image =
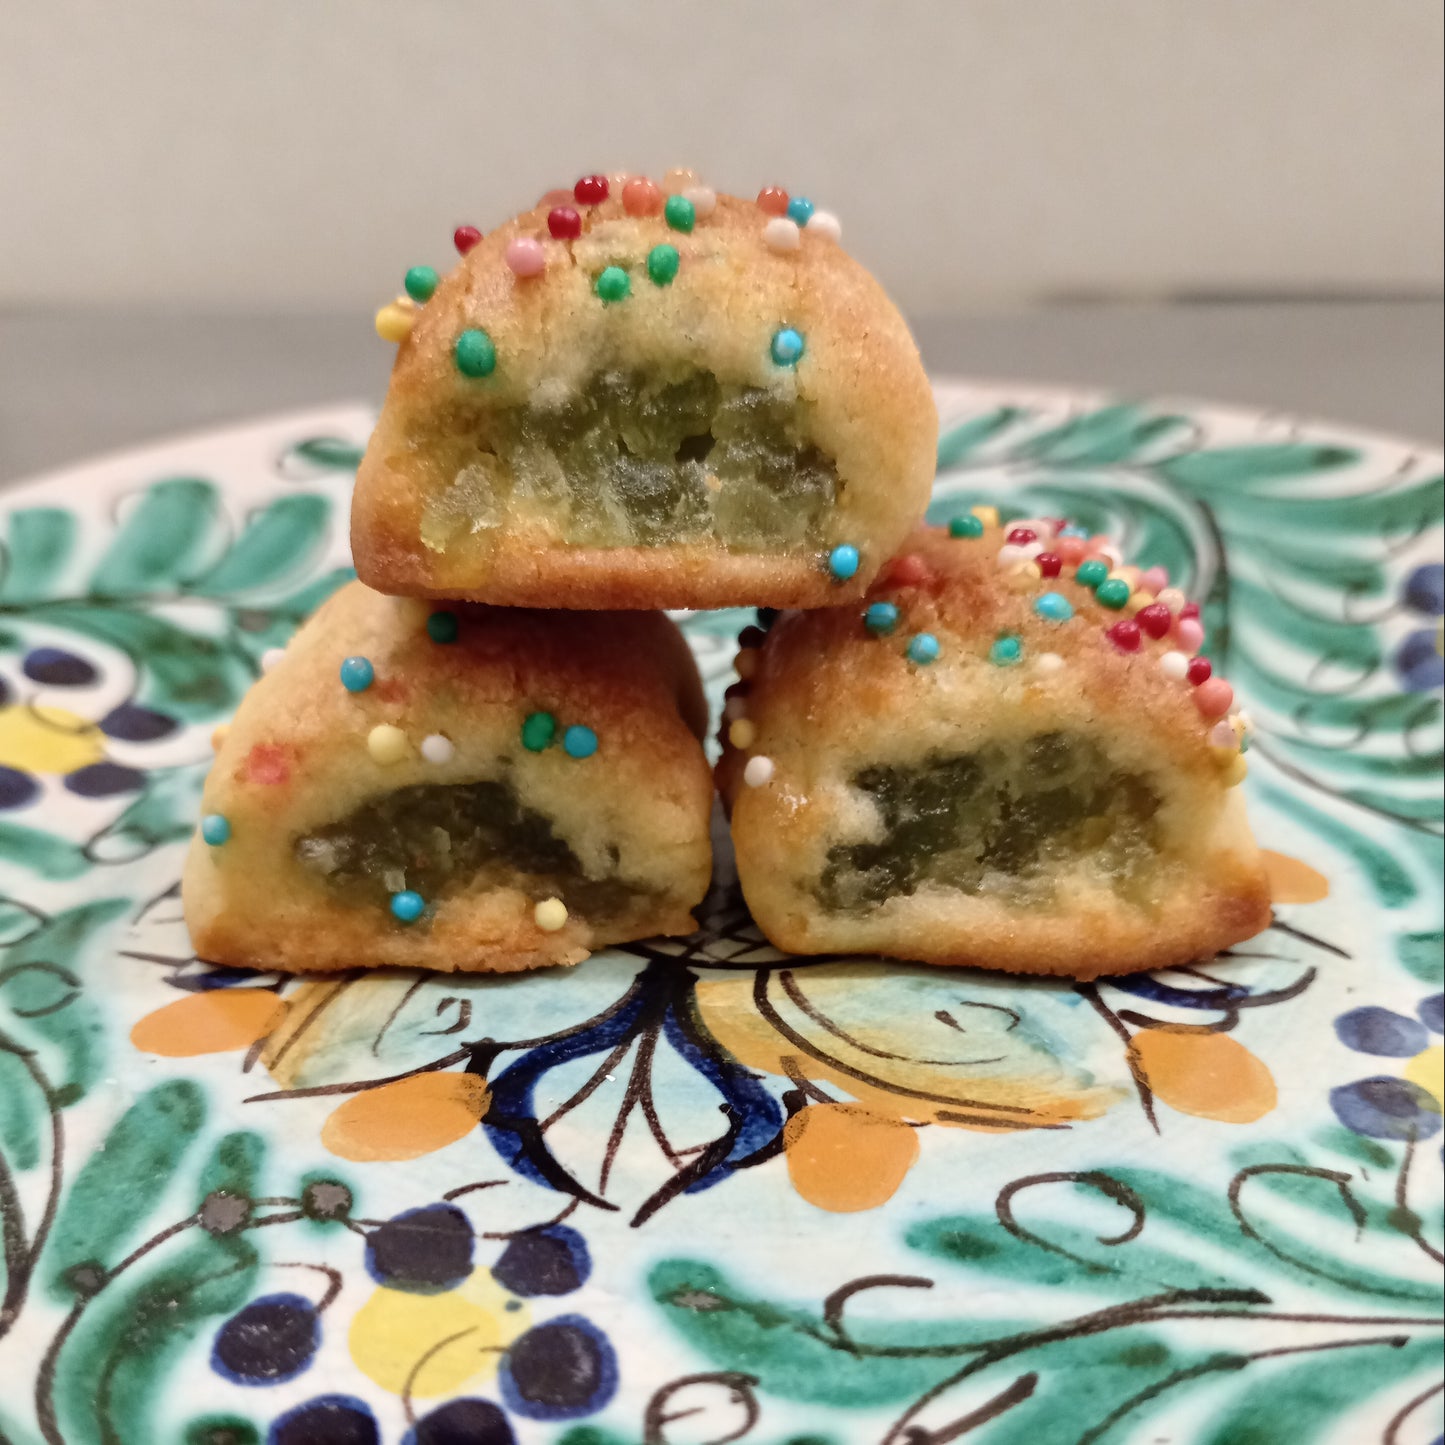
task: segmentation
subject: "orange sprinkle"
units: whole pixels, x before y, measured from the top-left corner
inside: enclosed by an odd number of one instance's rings
[[[790,198],[786,190],[775,186],[768,186],[759,191],[757,198],[757,204],[764,213],[775,216],[781,216],[786,214]]]
[[[466,1136],[484,1115],[490,1101],[484,1080],[470,1073],[433,1072],[414,1075],[361,1092],[347,1099],[328,1116],[321,1133],[322,1146],[337,1156],[357,1161],[410,1160],[431,1153]]]
[[[831,1103],[809,1105],[786,1123],[784,1137],[789,1177],[797,1194],[820,1209],[842,1214],[878,1208],[894,1195],[920,1154],[917,1131],[901,1120],[877,1114],[858,1104]]]
[[[628,179],[622,189],[622,202],[627,215],[635,217],[644,217],[660,213],[663,203],[663,196],[658,186],[648,178],[639,176]]]
[[[139,1051],[166,1057],[191,1057],[246,1048],[274,1031],[286,1013],[286,1003],[268,990],[249,988],[215,990],[189,995],[151,1012],[138,1021],[129,1035],[132,1043]]]

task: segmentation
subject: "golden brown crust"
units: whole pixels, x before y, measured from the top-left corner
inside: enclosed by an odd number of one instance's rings
[[[194,840],[182,881],[185,914],[198,955],[217,962],[296,972],[385,965],[493,972],[580,961],[596,946],[653,935],[686,933],[710,879],[711,782],[698,738],[706,717],[700,682],[687,646],[672,623],[658,613],[559,614],[459,606],[460,638],[448,646],[431,641],[425,629],[426,604],[381,596],[354,582],[329,600],[243,700],[207,779],[201,811],[228,819],[232,837],[220,848]],[[592,919],[575,910],[559,932],[544,932],[533,919],[538,897],[518,887],[481,886],[442,895],[423,922],[403,927],[383,906],[344,899],[293,857],[295,839],[396,788],[422,783],[456,783],[506,776],[526,804],[549,816],[588,871],[617,873],[649,889],[618,915]],[[551,711],[561,727],[577,723],[593,729],[600,743],[593,757],[573,760],[558,743],[537,754],[520,747],[521,721],[533,711]],[[379,765],[368,751],[368,732],[380,723],[401,727],[408,737],[407,757]],[[351,694],[339,683],[340,664],[351,655],[370,659],[377,679],[365,692]],[[456,752],[446,763],[428,762],[418,750],[424,736],[448,737]]]
[[[713,607],[727,605],[826,606],[857,597],[923,513],[932,479],[937,421],[931,390],[905,323],[874,279],[835,242],[804,228],[798,251],[778,254],[762,242],[767,217],[754,203],[723,195],[690,235],[671,230],[662,216],[627,217],[617,177],[608,202],[582,210],[585,232],[570,243],[549,238],[544,204],[492,231],[442,282],[399,349],[385,406],[358,474],[352,517],[352,546],[360,579],[377,590],[402,595],[463,597],[492,603],[569,608]],[[479,409],[523,404],[540,389],[569,392],[602,370],[629,366],[666,372],[691,367],[808,403],[813,442],[834,459],[841,484],[822,547],[788,553],[731,551],[720,543],[599,548],[566,545],[546,519],[508,503],[500,526],[462,533],[437,552],[421,542],[423,510],[455,477],[455,463],[437,464],[436,438],[471,431]],[[454,339],[467,328],[485,329],[497,348],[496,370],[484,379],[468,379],[453,364]],[[547,271],[539,278],[517,279],[504,262],[507,243],[519,236],[536,236],[546,249]],[[592,291],[595,275],[612,263],[627,267],[634,287],[627,301],[605,306]],[[679,274],[666,288],[650,284],[644,263],[651,247],[668,242],[682,254]],[[807,350],[795,369],[774,365],[769,350],[772,335],[786,325],[803,332]],[[826,551],[840,542],[859,546],[863,563],[852,581],[838,585],[826,573]]]
[[[1103,629],[1122,614],[1108,612],[1080,585],[1066,578],[1010,591],[995,563],[1002,537],[993,528],[978,541],[954,540],[941,530],[923,530],[909,539],[917,585],[877,584],[871,596],[896,603],[902,616],[895,634],[879,638],[863,627],[863,605],[780,618],[756,657],[744,700],[747,750],[727,744],[717,770],[719,788],[730,804],[739,878],[756,920],[775,946],[795,953],[874,952],[913,960],[1085,978],[1181,963],[1216,952],[1268,926],[1268,885],[1237,788],[1238,752],[1212,746],[1189,683],[1165,677],[1157,661],[1168,640],[1125,654],[1108,641]],[[1060,877],[1055,905],[1024,907],[993,894],[969,895],[930,883],[867,911],[829,912],[814,895],[830,844],[873,834],[848,781],[862,768],[970,752],[985,742],[1058,729],[1086,737],[1119,766],[1145,777],[1160,795],[1160,850],[1146,906],[1130,904],[1084,865]],[[1062,625],[1037,616],[1032,601],[1046,587],[1064,595],[1077,611]],[[941,654],[931,666],[915,666],[905,657],[908,639],[921,631],[937,636]],[[1023,662],[1005,669],[989,663],[989,646],[1004,632],[1022,640]],[[772,778],[758,787],[743,784],[743,767],[751,756],[772,760]],[[1063,659],[1055,672],[1038,665],[1042,653]]]

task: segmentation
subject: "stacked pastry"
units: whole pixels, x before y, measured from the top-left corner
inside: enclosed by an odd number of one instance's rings
[[[717,780],[732,811],[741,885],[761,927],[778,946],[801,952],[864,950],[941,962],[1084,974],[1185,961],[1253,933],[1267,918],[1261,866],[1237,799],[1242,733],[1219,681],[1200,678],[1198,624],[1178,595],[1053,521],[1001,530],[987,510],[910,538],[929,499],[937,421],[926,376],[904,322],[876,282],[841,249],[836,219],[773,187],[745,202],[676,171],[664,178],[588,176],[486,236],[462,227],[450,276],[416,267],[376,324],[399,348],[387,400],[356,481],[351,538],[359,578],[323,607],[249,693],[219,748],[184,880],[185,913],[199,954],[222,962],[301,970],[389,964],[490,972],[577,961],[604,944],[688,930],[711,875],[706,710],[692,657],[662,608],[752,606],[779,625],[744,638]]]

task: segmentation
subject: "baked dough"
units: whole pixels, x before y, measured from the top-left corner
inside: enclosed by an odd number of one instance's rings
[[[557,196],[499,227],[473,246],[421,307],[384,309],[408,333],[399,345],[386,402],[357,477],[351,543],[360,580],[385,593],[570,609],[832,605],[858,596],[924,513],[934,468],[937,420],[930,388],[907,326],[883,291],[816,214],[802,226],[755,203],[689,186],[693,201],[652,186],[653,209],[633,205],[638,177],[590,178],[609,193],[598,205],[566,200],[580,235],[556,238],[549,227]]]
[[[1248,722],[1229,713],[1233,694],[1192,653],[1203,628],[1168,580],[1117,567],[1105,546],[1043,520],[1001,529],[989,508],[956,527],[919,531],[860,606],[781,616],[768,635],[744,635],[737,684],[728,705],[718,783],[731,808],[739,879],[755,919],[774,946],[796,953],[859,953],[1081,978],[1187,963],[1253,935],[1271,919],[1267,883],[1239,790]]]
[[[710,877],[711,780],[699,737],[706,727],[706,706],[690,652],[673,624],[658,613],[563,614],[459,605],[439,611],[414,600],[387,598],[353,582],[328,601],[245,697],[220,746],[204,791],[202,829],[192,844],[182,884],[185,915],[198,956],[225,964],[302,971],[393,965],[453,971],[504,971],[577,962],[598,946],[651,935],[688,933]]]

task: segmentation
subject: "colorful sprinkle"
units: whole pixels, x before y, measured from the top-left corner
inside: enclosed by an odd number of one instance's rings
[[[740,718],[730,724],[728,731],[728,741],[733,747],[744,751],[750,748],[756,740],[757,734],[756,724],[747,718]]]
[[[604,175],[592,174],[579,179],[574,185],[573,194],[576,201],[580,204],[591,206],[599,205],[607,199],[609,194],[609,181]]]
[[[663,184],[665,189],[670,192],[680,192],[691,186],[699,184],[699,178],[697,173],[694,169],[686,167],[675,167],[668,170],[664,175]]]
[[[417,303],[424,303],[430,299],[435,292],[439,281],[438,273],[431,266],[415,266],[407,271],[404,280],[404,290]]]
[[[674,246],[665,243],[654,246],[647,256],[646,266],[649,278],[657,286],[668,286],[678,274],[680,263],[680,254]]]
[[[1112,610],[1120,610],[1126,605],[1131,595],[1131,590],[1127,581],[1121,578],[1109,577],[1095,588],[1095,596],[1100,604]]]
[[[483,330],[473,328],[465,330],[458,336],[454,346],[454,359],[457,369],[463,374],[472,378],[482,378],[491,374],[496,364],[496,349],[489,335]]]
[[[712,188],[704,186],[694,186],[684,189],[683,196],[692,204],[696,219],[705,219],[713,214],[716,209],[717,201],[716,193]]]
[[[1061,538],[1077,539],[1087,541],[1089,534],[1086,529],[1076,524],[1066,523],[1059,528],[1057,535]]]
[[[1167,606],[1155,601],[1141,608],[1136,615],[1136,619],[1144,633],[1157,641],[1167,635],[1173,624],[1172,614]]]
[[[989,660],[995,666],[1011,666],[1017,664],[1023,656],[1023,645],[1020,638],[1013,634],[1004,634],[994,641],[990,649]]]
[[[1199,603],[1190,601],[1186,601],[1180,609],[1179,616],[1183,619],[1199,619],[1201,612],[1201,608]]]
[[[1058,553],[1045,551],[1038,554],[1034,559],[1040,571],[1042,577],[1050,579],[1057,578],[1062,572],[1063,560]]]
[[[400,300],[382,307],[376,313],[374,323],[377,335],[383,340],[398,345],[408,337],[414,325],[417,313],[408,300],[404,305]]]
[[[371,729],[367,737],[367,748],[372,760],[381,766],[391,766],[406,758],[410,750],[405,732],[399,727],[389,724],[378,724]]]
[[[756,204],[763,212],[772,216],[782,216],[786,214],[789,206],[789,196],[786,190],[776,186],[768,186],[759,191]]]
[[[1015,527],[1006,534],[1005,542],[1021,547],[1037,541],[1039,536],[1031,527]]]
[[[1205,636],[1204,628],[1197,617],[1181,617],[1176,626],[1176,636],[1182,650],[1193,654],[1202,646]]]
[[[1074,616],[1074,609],[1068,600],[1061,593],[1050,591],[1042,594],[1034,600],[1034,610],[1041,617],[1049,621],[1059,623],[1066,622]]]
[[[668,196],[664,206],[664,218],[670,228],[685,233],[690,233],[694,228],[696,217],[695,206],[684,195],[675,194]]]
[[[229,725],[220,723],[212,732],[210,740],[213,751],[219,752],[229,734]]]
[[[765,245],[771,250],[782,253],[796,251],[801,247],[801,233],[796,223],[785,217],[773,217],[764,226],[762,236]]]
[[[222,846],[230,840],[232,832],[229,820],[221,814],[208,814],[201,819],[200,828],[201,837],[206,844],[213,847]]]
[[[263,673],[268,673],[275,669],[284,659],[286,654],[284,648],[276,647],[265,649],[260,659],[260,666]]]
[[[910,553],[894,558],[888,565],[886,576],[886,584],[910,587],[920,586],[931,580],[932,574],[923,557],[918,554]]]
[[[631,286],[630,278],[626,270],[616,265],[605,267],[596,280],[594,288],[597,295],[604,303],[612,303],[622,301],[630,294]]]
[[[481,241],[482,233],[478,228],[468,225],[457,226],[453,234],[454,245],[459,254],[465,255]]]
[[[340,679],[344,688],[350,693],[359,693],[368,689],[374,681],[374,668],[370,661],[362,656],[352,656],[344,659],[339,670]]]
[[[1139,624],[1133,619],[1122,619],[1107,629],[1106,635],[1116,648],[1125,652],[1135,652],[1139,650],[1142,638]]]
[[[390,900],[390,912],[400,923],[409,924],[415,922],[425,910],[425,901],[419,893],[409,890],[404,890],[392,894]]]
[[[537,903],[533,911],[534,922],[541,931],[550,933],[559,931],[568,923],[569,911],[561,899],[553,897]]]
[[[815,211],[814,203],[803,197],[793,197],[788,202],[786,209],[786,215],[800,227],[807,226]]]
[[[644,217],[654,215],[661,211],[663,202],[662,193],[656,184],[646,177],[633,177],[625,182],[622,192],[622,200],[626,214],[633,217]]]
[[[1187,675],[1189,658],[1183,653],[1175,650],[1170,650],[1160,655],[1158,662],[1159,667],[1165,676],[1175,681],[1183,681]]]
[[[1000,548],[996,558],[997,566],[1001,569],[1008,569],[1030,560],[1029,554],[1022,545],[1010,543],[1005,543]]]
[[[1085,542],[1077,538],[1061,536],[1054,541],[1054,551],[1059,557],[1064,566],[1076,566],[1084,560],[1087,551]]]
[[[845,543],[834,547],[828,555],[828,571],[834,579],[841,582],[851,579],[858,571],[860,564],[860,554],[857,547]]]
[[[547,219],[549,233],[554,239],[567,240],[579,238],[582,230],[581,215],[570,206],[558,206],[549,211]]]
[[[957,539],[976,539],[984,536],[985,528],[983,522],[976,516],[970,514],[949,519],[948,529],[950,537]]]
[[[775,763],[771,758],[761,755],[750,757],[744,769],[743,780],[747,786],[753,788],[764,786],[773,778],[775,771]]]
[[[425,737],[420,744],[420,753],[424,760],[432,764],[443,765],[451,762],[455,755],[455,747],[451,740],[442,734],[432,734]]]
[[[1045,675],[1052,675],[1062,671],[1065,665],[1065,660],[1061,655],[1051,652],[1047,652],[1038,655],[1034,660],[1034,665],[1037,671]]]
[[[1177,588],[1167,587],[1157,593],[1155,600],[1157,604],[1166,607],[1172,615],[1178,615],[1186,604],[1185,594]]]
[[[1227,714],[1233,702],[1233,692],[1231,686],[1221,678],[1211,678],[1197,687],[1193,695],[1196,707],[1204,718],[1211,720],[1222,717]]]
[[[1078,566],[1075,576],[1077,581],[1084,586],[1092,588],[1097,588],[1107,580],[1109,571],[1107,564],[1096,558],[1085,561]]]
[[[1194,657],[1189,661],[1186,674],[1187,679],[1191,684],[1198,686],[1209,680],[1212,674],[1212,665],[1209,659],[1202,657]]]
[[[997,508],[991,505],[980,505],[971,508],[971,514],[978,518],[987,527],[997,527],[999,523],[999,516]]]
[[[1238,735],[1231,721],[1225,719],[1216,723],[1210,730],[1207,739],[1211,746],[1233,750],[1237,750],[1239,741]]]
[[[451,644],[456,642],[459,635],[459,621],[455,613],[447,610],[440,610],[431,613],[426,622],[426,630],[431,640],[439,644]]]
[[[1241,754],[1236,753],[1230,760],[1222,775],[1221,781],[1226,788],[1236,786],[1243,782],[1248,773],[1248,764]]]
[[[557,729],[556,721],[553,715],[544,711],[538,711],[527,716],[522,725],[521,734],[522,745],[527,750],[535,753],[543,751],[554,741]]]
[[[567,755],[578,760],[589,758],[597,752],[599,743],[596,733],[591,729],[582,725],[572,725],[567,728],[563,736],[563,748]]]
[[[736,655],[734,661],[734,668],[739,678],[745,681],[751,680],[756,673],[759,662],[759,650],[755,647],[744,647]]]
[[[528,279],[542,274],[546,267],[546,253],[542,242],[534,236],[519,236],[511,239],[506,246],[504,257],[506,265],[519,279]]]
[[[1167,569],[1162,566],[1156,565],[1144,570],[1139,580],[1139,586],[1152,595],[1156,595],[1168,586],[1169,576]]]
[[[795,366],[804,354],[805,342],[800,332],[791,327],[785,327],[776,332],[771,341],[770,349],[773,361],[780,366]]]
[[[930,633],[917,633],[910,639],[906,651],[908,659],[918,665],[928,665],[936,660],[941,651],[938,639]]]
[[[813,213],[807,227],[809,234],[816,234],[835,242],[841,240],[841,223],[836,215],[828,211],[818,210]]]
[[[867,630],[877,635],[888,635],[896,629],[900,614],[896,605],[883,601],[878,601],[869,605],[865,611],[863,619]]]

